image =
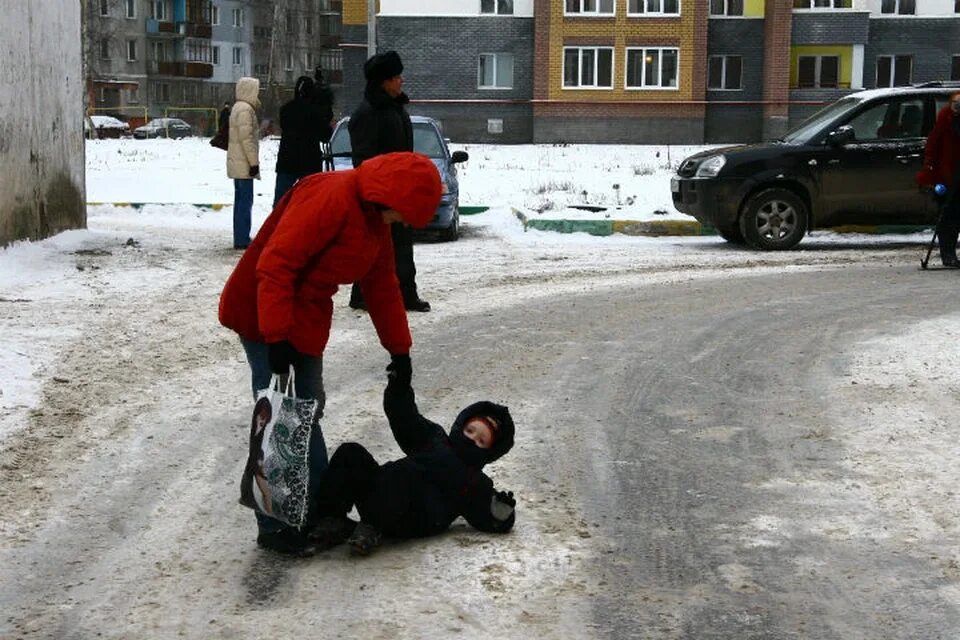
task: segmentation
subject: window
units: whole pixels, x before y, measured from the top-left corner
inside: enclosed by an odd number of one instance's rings
[[[167,21],[167,7],[166,0],[153,0],[151,3],[151,17],[156,20],[161,21]]]
[[[304,20],[304,27],[306,35],[312,35],[313,31],[313,26],[314,20],[312,16],[307,16]]]
[[[615,12],[615,0],[565,0],[565,15],[604,15],[613,16]]]
[[[295,21],[293,11],[287,10],[285,13],[285,31],[287,34],[291,34],[295,33]]]
[[[213,46],[211,50],[212,58],[212,65],[220,65],[220,46]]]
[[[955,13],[960,13],[960,0],[955,0]]]
[[[183,100],[185,104],[192,104],[196,102],[197,98],[197,85],[190,83],[192,84],[183,84]]]
[[[128,103],[139,103],[139,86],[133,86],[128,89]]]
[[[960,81],[960,55],[956,55],[952,57],[951,73],[950,78],[953,81]]]
[[[216,26],[220,26],[220,9],[218,5],[215,4],[211,6],[211,25]]]
[[[798,60],[798,88],[837,88],[839,80],[839,56],[800,56]]]
[[[919,138],[923,136],[923,124],[924,102],[923,97],[905,100],[890,100],[873,105],[851,119],[847,124],[853,128],[855,135],[855,139],[859,142],[871,142],[883,139],[896,139]]]
[[[126,18],[133,19],[137,17],[136,10],[136,0],[126,0],[125,4],[126,10]]]
[[[912,66],[912,56],[879,56],[877,60],[877,68],[876,87],[882,87],[905,86],[911,84]]]
[[[513,87],[514,55],[507,53],[488,53],[479,55],[478,80],[478,89],[509,89]]]
[[[710,15],[717,16],[743,16],[744,13],[743,0],[710,0]]]
[[[232,23],[233,27],[240,28],[244,26],[244,9],[240,8],[233,8],[232,11]]]
[[[916,0],[882,0],[881,5],[881,13],[885,14],[916,15]]]
[[[563,88],[585,88],[590,89],[607,88],[612,89],[613,49],[596,47],[565,47],[563,62]]]
[[[625,85],[627,89],[664,88],[678,88],[678,49],[672,48],[626,48],[626,80]]]
[[[848,9],[852,8],[852,0],[793,0],[793,8],[798,9]]]
[[[153,59],[158,62],[163,62],[167,61],[167,48],[164,42],[158,41],[153,41]]]
[[[711,56],[708,60],[708,89],[715,90],[739,90],[743,87],[741,86],[742,70],[742,56],[729,55],[731,56]]]
[[[243,64],[243,49],[240,47],[233,47],[232,52],[232,64],[235,66],[239,66]]]
[[[101,38],[99,42],[100,58],[103,59],[110,59],[110,40],[107,38]]]
[[[137,61],[137,40],[127,40],[127,61]]]
[[[160,102],[169,102],[170,88],[168,83],[158,82],[154,84],[154,99]]]
[[[481,6],[480,13],[484,14],[511,15],[514,13],[513,4],[513,0],[481,0],[480,4]]]
[[[628,15],[679,15],[680,10],[679,6],[680,0],[628,0]]]
[[[294,70],[294,54],[291,52],[287,52],[286,57],[285,70],[290,71]]]
[[[109,16],[109,0],[100,0],[99,2],[100,16]]]

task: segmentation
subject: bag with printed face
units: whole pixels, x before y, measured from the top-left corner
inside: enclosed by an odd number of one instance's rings
[[[258,392],[251,422],[248,459],[241,481],[241,504],[293,527],[303,526],[307,512],[309,473],[308,460],[311,431],[318,406],[318,400],[297,398],[291,372],[286,389],[280,390],[280,376],[274,375],[268,388]]]

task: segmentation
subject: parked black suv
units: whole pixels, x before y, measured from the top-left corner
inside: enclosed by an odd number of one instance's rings
[[[704,224],[713,226],[728,242],[745,243],[762,250],[779,250],[794,247],[809,229],[850,225],[907,225],[935,223],[937,214],[933,199],[919,190],[913,178],[921,168],[926,137],[934,125],[936,113],[948,103],[950,94],[960,89],[959,82],[936,82],[908,87],[868,90],[846,96],[812,116],[781,139],[773,142],[714,149],[695,154],[683,160],[671,182],[674,206]]]

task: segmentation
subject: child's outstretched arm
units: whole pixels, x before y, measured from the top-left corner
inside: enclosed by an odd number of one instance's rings
[[[505,533],[511,530],[515,521],[515,513],[516,501],[511,491],[496,491],[491,480],[487,476],[482,475],[484,482],[474,491],[470,497],[464,517],[470,525],[481,531],[492,533]]]
[[[410,455],[426,449],[435,438],[443,439],[446,435],[440,426],[424,417],[420,413],[415,400],[415,394],[411,384],[412,374],[409,355],[394,355],[387,368],[388,383],[384,392],[384,409],[396,441],[405,454]]]

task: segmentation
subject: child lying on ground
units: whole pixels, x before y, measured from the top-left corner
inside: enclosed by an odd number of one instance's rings
[[[514,442],[514,424],[507,407],[490,402],[477,402],[463,409],[457,417],[448,435],[442,428],[419,414],[411,384],[410,356],[394,356],[388,369],[388,384],[384,393],[384,408],[394,436],[406,457],[380,465],[364,447],[356,443],[344,443],[334,451],[311,506],[321,519],[309,535],[321,547],[326,548],[347,540],[355,553],[366,555],[379,544],[383,535],[396,538],[424,537],[442,532],[460,515],[478,530],[494,533],[505,533],[513,527],[515,517],[513,492],[496,491],[492,481],[481,469],[507,453]],[[346,516],[356,505],[361,522],[356,524]]]

